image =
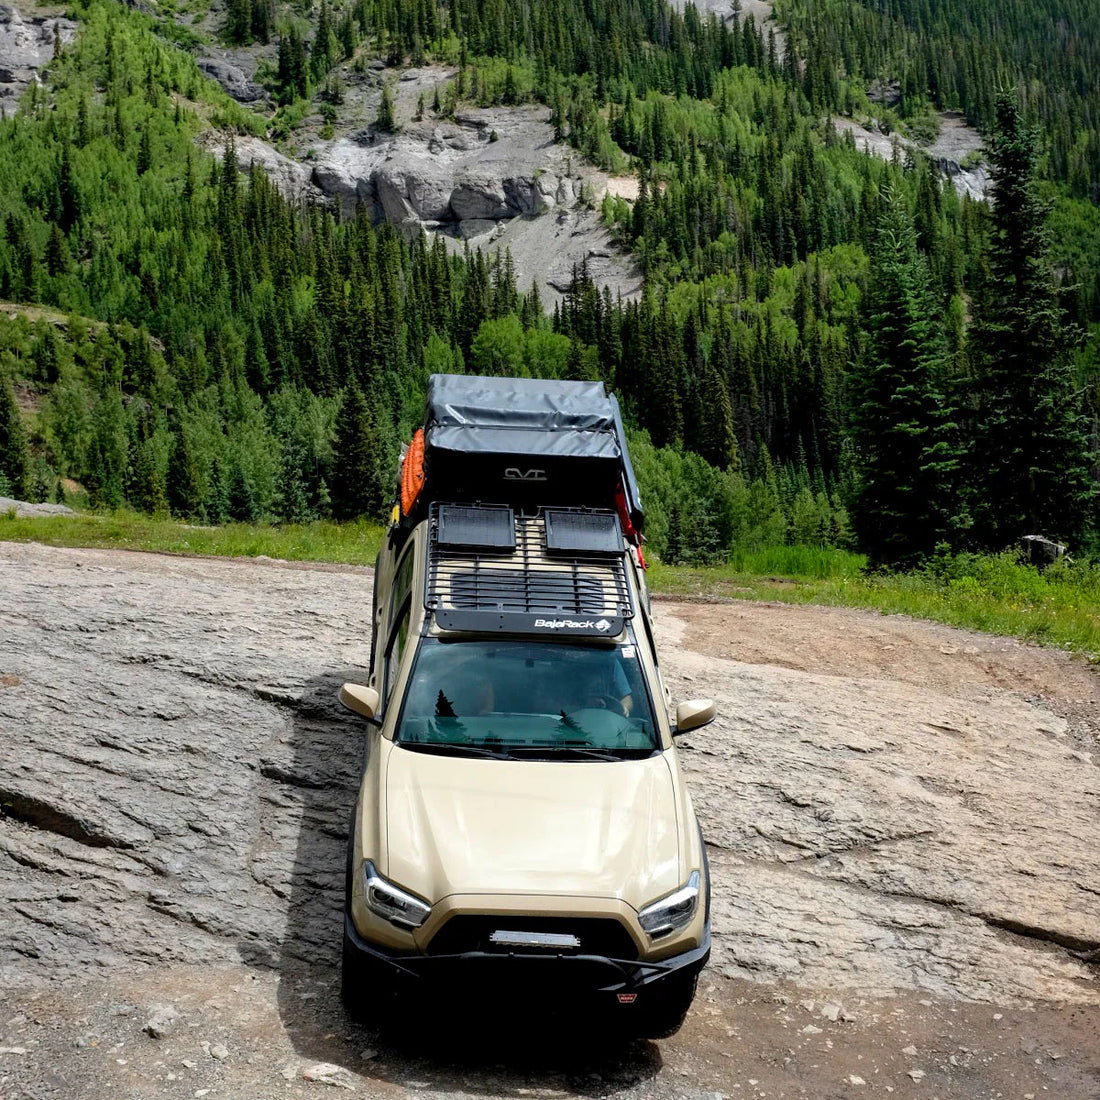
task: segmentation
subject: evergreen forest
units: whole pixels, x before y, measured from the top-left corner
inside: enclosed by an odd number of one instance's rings
[[[777,9],[786,44],[748,18],[724,21],[656,0],[322,0],[319,6],[230,2],[222,31],[228,42],[278,42],[271,117],[241,107],[197,70],[186,28],[107,0],[74,0],[79,29],[0,129],[0,496],[37,500],[85,499],[95,509],[129,508],[205,524],[384,516],[392,496],[398,455],[420,420],[428,374],[444,371],[603,380],[622,398],[655,551],[667,561],[719,562],[735,547],[794,544],[859,548],[877,565],[910,568],[947,549],[1000,551],[1028,533],[1064,540],[1079,557],[1097,552],[1100,523],[1100,165],[1099,18],[1087,5],[950,0],[940,5],[784,0]],[[545,103],[557,135],[593,163],[639,178],[638,199],[605,197],[599,213],[646,275],[637,300],[615,298],[579,265],[561,303],[547,311],[536,288],[519,285],[509,255],[447,249],[442,240],[286,199],[260,169],[240,164],[232,136],[281,136],[334,89],[334,70],[354,59],[379,56],[395,67],[447,60],[457,73],[434,112],[469,104]],[[919,149],[884,159],[865,154],[834,120],[861,113],[916,135],[938,109],[960,110],[985,134],[992,201],[970,199]],[[231,135],[225,156],[216,160],[195,138],[210,127]],[[376,127],[397,125],[385,94]]]

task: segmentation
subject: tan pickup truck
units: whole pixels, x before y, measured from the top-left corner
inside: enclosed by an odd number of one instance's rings
[[[654,648],[639,530],[641,511],[615,405],[608,432],[617,448],[616,477],[600,488],[587,452],[565,466],[543,461],[539,448],[563,451],[562,435],[575,430],[560,408],[601,411],[614,403],[591,384],[438,377],[432,379],[423,451],[423,466],[396,512],[376,567],[373,658],[366,683],[343,685],[341,701],[370,722],[364,770],[348,846],[343,973],[344,1004],[357,1015],[376,1015],[393,996],[441,982],[578,1000],[609,1014],[625,1034],[649,1037],[669,1036],[682,1024],[710,950],[708,869],[702,838],[677,758],[674,736],[714,719],[710,700],[683,701],[671,715]],[[449,439],[443,430],[457,394],[467,395],[464,424],[492,421],[491,445],[474,433]],[[503,439],[496,420],[521,419],[531,406],[552,428],[523,427],[526,437]],[[505,472],[551,470],[519,491]],[[477,454],[476,480],[463,484],[462,466],[463,447]],[[492,483],[492,457],[499,458],[500,483]]]

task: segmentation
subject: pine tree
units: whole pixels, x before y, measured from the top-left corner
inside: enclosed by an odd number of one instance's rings
[[[11,297],[18,301],[34,302],[38,296],[38,262],[23,219],[9,212],[6,223],[6,234],[10,249],[12,271],[10,281],[9,292]]]
[[[310,65],[315,85],[326,74],[331,67],[334,59],[334,45],[330,14],[326,0],[322,0],[310,60]]]
[[[229,480],[223,465],[215,455],[211,463],[208,481],[208,490],[205,502],[205,509],[208,521],[214,524],[225,524],[230,517],[229,490]]]
[[[97,507],[118,508],[124,503],[125,480],[127,463],[128,435],[126,428],[126,416],[120,393],[112,388],[100,400],[93,413],[93,431],[89,455],[89,467],[86,478],[92,504]]]
[[[91,137],[88,116],[88,101],[86,97],[82,96],[79,102],[78,107],[76,133],[76,143],[79,148],[84,148],[89,142]]]
[[[143,175],[148,171],[152,164],[151,128],[148,122],[143,128],[139,146],[136,167],[138,175]]]
[[[81,199],[73,175],[71,146],[67,136],[63,142],[58,171],[59,224],[62,230],[67,232],[73,228],[80,216],[81,208]]]
[[[931,553],[937,544],[954,536],[958,523],[955,493],[959,456],[953,444],[954,425],[940,384],[945,352],[940,321],[935,314],[926,259],[918,252],[914,225],[900,195],[889,193],[881,220],[872,262],[868,350],[854,377],[852,416],[859,480],[853,514],[862,547],[876,563],[910,566]]]
[[[55,384],[59,377],[61,353],[60,342],[55,327],[47,321],[39,321],[36,326],[35,339],[32,350],[32,357],[35,369],[34,374],[36,379],[49,385]]]
[[[395,115],[394,104],[392,93],[388,85],[383,85],[381,99],[376,126],[379,131],[390,133],[395,132],[397,128]]]
[[[44,259],[47,272],[52,278],[65,273],[69,266],[70,258],[64,235],[56,223],[51,223]]]
[[[668,519],[668,530],[663,558],[664,562],[671,565],[682,564],[685,560],[687,552],[685,541],[681,509],[678,502],[673,502],[670,509]]]
[[[232,43],[240,45],[247,44],[251,41],[253,13],[250,0],[227,0],[225,26],[224,31],[226,39]]]
[[[150,417],[142,414],[136,419],[130,435],[126,493],[129,503],[139,510],[154,515],[162,515],[169,511],[164,482],[157,467],[151,432]]]
[[[298,440],[292,437],[284,440],[278,484],[279,514],[284,521],[292,523],[306,522],[313,517],[310,510],[305,476],[303,468],[307,458],[303,444]]]
[[[698,426],[699,453],[711,464],[721,469],[738,469],[739,463],[733,414],[728,391],[713,364],[708,363],[703,366],[700,392],[701,422]]]
[[[279,42],[277,78],[280,89],[280,98],[285,104],[308,94],[308,76],[304,41],[294,26]]]
[[[1066,324],[1049,258],[1048,205],[1037,195],[1037,135],[1025,121],[1014,93],[1001,93],[996,101],[997,125],[990,148],[993,189],[993,232],[990,247],[991,278],[977,318],[971,357],[977,368],[979,399],[973,474],[980,539],[990,548],[1002,548],[1026,534],[1041,534],[1072,541],[1087,536],[1095,489],[1090,474],[1089,439],[1071,356],[1078,335]]]
[[[236,462],[231,466],[228,487],[228,506],[229,518],[237,522],[250,523],[259,518],[255,493],[250,479],[240,463]]]
[[[275,19],[274,5],[273,0],[252,0],[251,7],[251,29],[253,37],[264,44],[269,42]]]
[[[176,432],[168,470],[167,487],[168,502],[174,515],[184,518],[204,518],[202,512],[205,487],[201,469],[188,431],[181,426]]]
[[[370,405],[360,389],[354,385],[345,391],[336,423],[335,464],[331,492],[333,514],[338,518],[349,519],[362,515],[379,516],[385,501],[385,459],[376,428],[376,417],[372,416]]]
[[[0,374],[0,481],[6,482],[7,494],[19,498],[25,498],[28,490],[30,464],[27,437],[10,383],[6,377]]]

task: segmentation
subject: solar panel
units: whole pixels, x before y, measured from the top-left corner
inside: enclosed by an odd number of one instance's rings
[[[623,554],[623,540],[617,515],[613,513],[587,513],[546,509],[545,513],[546,535],[546,545],[549,552],[577,554]]]
[[[437,541],[440,547],[479,550],[514,551],[516,545],[514,513],[510,507],[476,507],[447,504],[439,507]]]

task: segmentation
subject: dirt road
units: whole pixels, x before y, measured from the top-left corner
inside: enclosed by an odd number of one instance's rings
[[[664,674],[674,696],[714,695],[721,718],[682,745],[714,872],[714,954],[688,1025],[671,1041],[612,1048],[565,1020],[538,1021],[523,1003],[469,1013],[463,990],[374,1034],[347,1023],[336,998],[344,839],[362,748],[360,728],[335,708],[335,688],[368,660],[370,572],[0,544],[0,1098],[323,1097],[342,1087],[362,1095],[718,1097],[1100,1097],[1100,675],[1066,655],[907,620],[847,611],[740,603],[656,605]]]

